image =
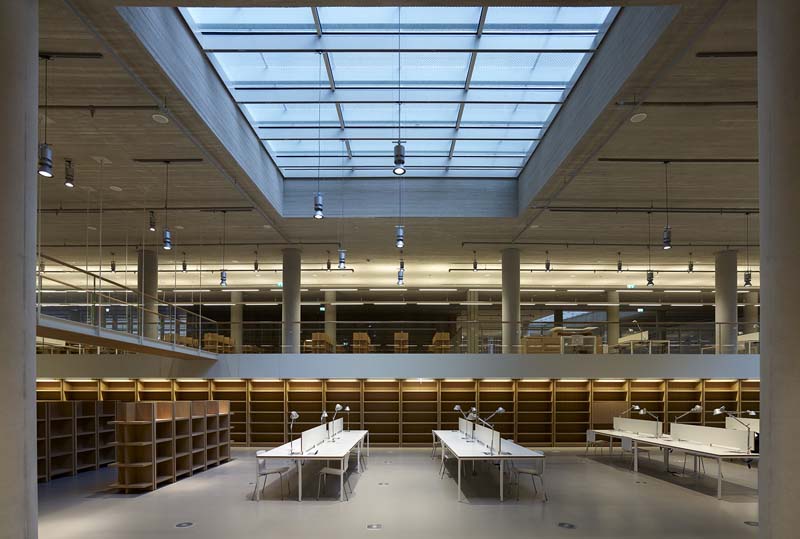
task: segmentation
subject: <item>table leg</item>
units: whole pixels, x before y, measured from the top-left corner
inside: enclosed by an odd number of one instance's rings
[[[461,488],[461,460],[457,458],[458,467],[457,471],[458,475],[458,501],[460,502],[462,497]]]
[[[667,473],[669,473],[670,469],[669,466],[669,462],[670,450],[667,448],[661,448],[664,453],[664,462]]]
[[[698,457],[697,455],[693,455],[693,466],[694,476],[697,477],[698,475]]]
[[[633,452],[634,468],[634,472],[638,472],[638,442],[634,439],[633,446]]]
[[[344,458],[340,460],[341,465],[342,473],[340,476],[340,501],[344,501],[344,475],[345,471],[344,468],[345,460]]]
[[[718,469],[717,492],[717,497],[718,499],[722,499],[722,472],[721,470],[722,460],[723,459],[719,458],[717,459],[718,465]]]
[[[298,501],[302,501],[302,487],[303,483],[302,476],[302,463],[299,459],[296,461],[298,476]]]
[[[504,501],[504,462],[501,458],[499,467],[500,475],[500,502]]]

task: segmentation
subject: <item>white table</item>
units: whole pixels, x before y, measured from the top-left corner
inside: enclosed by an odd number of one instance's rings
[[[609,451],[611,452],[614,439],[627,439],[632,442],[633,452],[633,471],[638,473],[638,448],[639,444],[654,446],[664,449],[664,460],[667,471],[669,471],[669,456],[670,450],[677,450],[695,456],[695,473],[697,469],[696,457],[703,457],[715,459],[718,464],[717,489],[717,498],[722,499],[722,472],[721,468],[723,459],[758,460],[760,455],[753,453],[749,454],[745,451],[721,446],[716,446],[683,440],[673,440],[668,434],[657,437],[650,435],[610,429],[611,430],[594,430],[595,434],[610,438]]]
[[[456,457],[458,465],[458,501],[462,500],[461,477],[461,470],[462,460],[471,461],[485,460],[490,461],[499,461],[499,492],[500,500],[504,501],[504,462],[508,460],[535,459],[545,459],[544,453],[526,448],[509,440],[503,439],[500,446],[501,450],[499,454],[495,451],[490,453],[489,448],[478,441],[468,441],[461,432],[452,430],[432,430],[434,437]],[[444,459],[444,448],[442,454],[442,462]]]
[[[302,465],[307,461],[333,461],[338,460],[343,468],[347,455],[358,445],[360,454],[366,441],[366,455],[369,456],[369,432],[365,430],[354,430],[337,433],[335,441],[327,440],[308,451],[300,453],[300,440],[298,436],[294,441],[266,451],[257,451],[256,457],[261,459],[294,460],[296,464],[298,477],[298,501],[302,501]],[[344,473],[340,478],[340,501],[344,501]],[[362,470],[360,457],[357,462],[358,470]],[[296,453],[291,452],[292,447]]]

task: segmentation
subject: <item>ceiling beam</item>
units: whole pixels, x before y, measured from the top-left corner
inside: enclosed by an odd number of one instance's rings
[[[598,162],[619,163],[657,163],[662,165],[666,162],[673,164],[757,164],[759,159],[747,158],[655,158],[634,158],[612,157],[601,157],[597,159]]]
[[[397,126],[392,127],[387,125],[382,127],[324,127],[320,128],[315,126],[301,127],[259,127],[259,138],[263,140],[316,140],[320,138],[324,140],[338,140],[342,139],[359,140],[370,140],[397,139]],[[411,127],[403,126],[403,140],[450,140],[454,138],[476,140],[488,140],[495,141],[499,139],[529,141],[539,140],[541,127],[465,127]]]
[[[403,88],[401,92],[401,103],[494,103],[518,105],[555,105],[563,103],[561,99],[564,90],[559,87],[563,83],[553,81],[553,87],[540,86],[525,88],[486,88],[474,86],[467,90],[461,87],[415,88]],[[397,103],[397,89],[388,87],[382,88],[344,88],[340,86],[335,90],[312,88],[252,88],[245,86],[236,86],[230,90],[234,98],[239,104],[291,104],[295,103],[314,104],[319,103]]]

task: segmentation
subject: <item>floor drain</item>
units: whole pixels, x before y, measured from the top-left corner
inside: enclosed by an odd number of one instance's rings
[[[175,525],[176,528],[185,528],[192,527],[194,523],[190,522],[181,522]]]
[[[367,524],[367,526],[366,526],[368,530],[381,530],[382,528],[382,524]]]
[[[645,481],[636,481],[636,484],[647,484],[647,482]]]
[[[390,464],[393,462],[390,460],[386,460],[385,459],[384,464]]]
[[[566,529],[575,529],[576,527],[574,524],[566,522],[560,522],[559,524],[558,522],[558,527]]]
[[[744,524],[750,526],[754,527],[758,527],[759,526],[759,522],[757,521],[745,521]]]
[[[378,485],[381,486],[389,486],[389,483],[387,482],[379,482]]]

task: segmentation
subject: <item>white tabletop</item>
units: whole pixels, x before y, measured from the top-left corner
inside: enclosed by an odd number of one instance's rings
[[[342,459],[358,444],[367,436],[368,430],[354,430],[350,431],[344,431],[336,435],[336,440],[332,442],[327,440],[308,451],[302,454],[299,453],[300,449],[300,440],[298,436],[293,443],[286,443],[278,447],[268,450],[261,450],[256,452],[257,458],[280,459],[304,459],[327,460]],[[290,444],[298,453],[290,453]]]
[[[611,429],[606,430],[594,430],[596,434],[617,438],[628,438],[641,443],[685,451],[690,453],[718,458],[732,459],[737,458],[756,459],[760,458],[758,454],[749,454],[745,451],[738,449],[721,446],[714,446],[702,443],[694,442],[683,440],[673,440],[669,435],[655,436]]]
[[[510,440],[502,439],[500,447],[502,452],[499,455],[496,451],[492,454],[489,454],[489,448],[477,440],[470,442],[463,438],[463,433],[451,430],[433,430],[434,435],[442,441],[458,459],[464,459],[471,460],[482,459],[501,460],[535,458],[544,458],[544,453],[526,448]]]

